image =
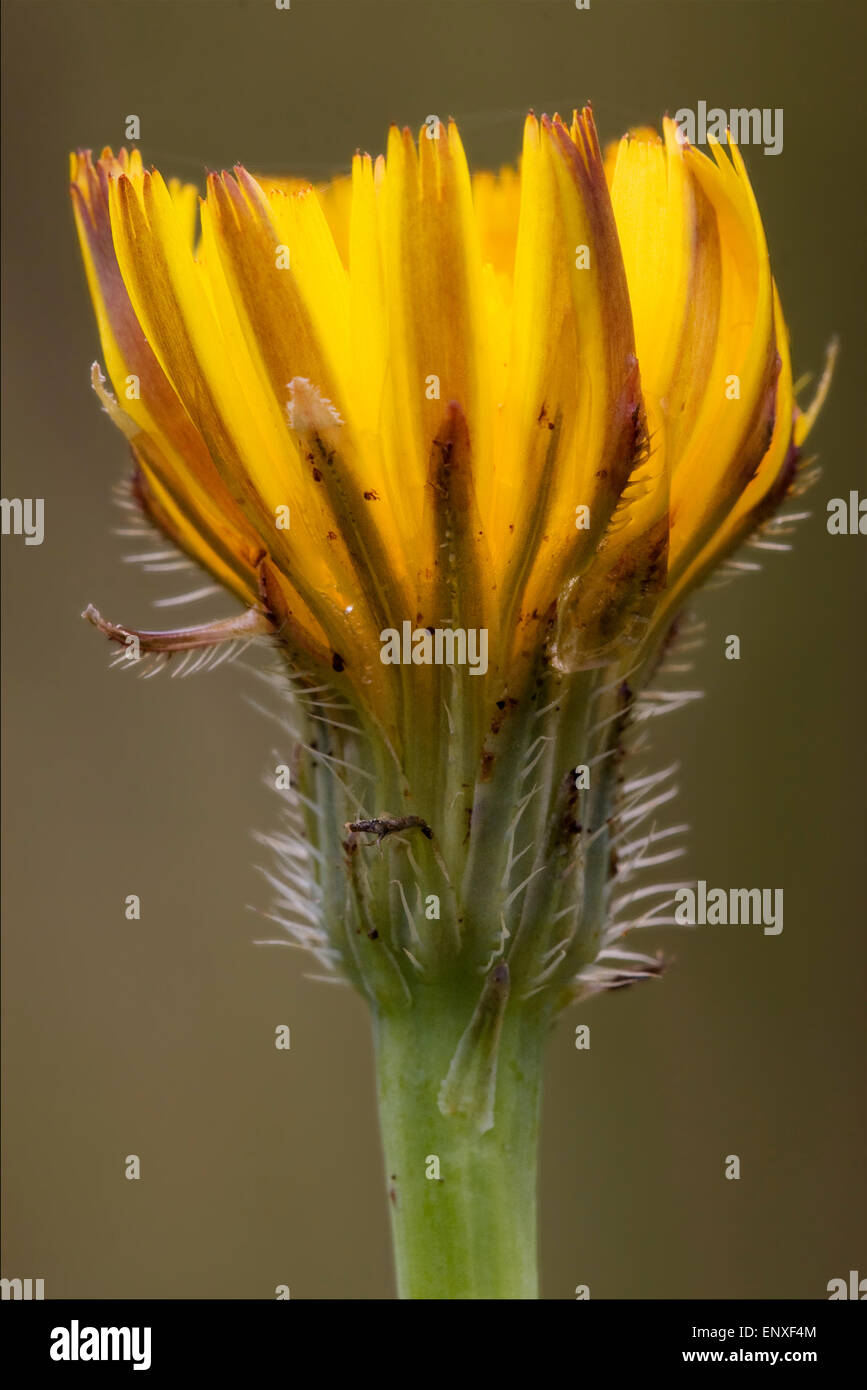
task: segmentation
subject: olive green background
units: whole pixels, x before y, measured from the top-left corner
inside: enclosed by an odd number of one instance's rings
[[[287,741],[245,702],[258,683],[237,667],[181,682],[107,671],[108,649],[78,615],[87,601],[128,624],[160,625],[150,600],[172,593],[171,581],[126,565],[110,485],[126,471],[125,449],[88,388],[98,344],[67,205],[66,150],[122,142],[126,114],[140,115],[144,159],[190,179],[234,161],[321,178],[345,167],[355,148],[382,149],[389,120],[419,125],[429,113],[454,114],[476,166],[514,159],[526,108],[567,110],[591,97],[604,140],[688,104],[785,108],[785,146],[777,159],[746,150],[792,335],[796,374],[819,367],[831,332],[841,334],[840,370],[814,439],[824,470],[791,554],[767,555],[763,572],[700,599],[709,634],[694,677],[706,700],[658,724],[657,760],[682,759],[680,815],[693,825],[683,873],[714,885],[784,887],[785,931],[775,939],[750,926],[656,933],[677,959],[666,978],[576,1009],[553,1036],[546,1086],[541,1215],[544,1296],[570,1299],[581,1282],[597,1297],[824,1297],[828,1279],[867,1269],[864,1196],[864,539],[826,534],[826,500],[864,485],[864,8],[861,2],[597,0],[583,13],[568,0],[296,1],[283,13],[269,0],[66,0],[5,3],[5,496],[44,496],[47,538],[40,548],[5,537],[5,1235],[2,1274],[44,1278],[47,1297],[269,1298],[285,1282],[295,1298],[381,1298],[393,1293],[365,1008],[350,992],[305,980],[306,957],[252,946],[269,896],[250,831],[275,826],[279,804],[262,781]],[[124,896],[141,894],[141,921],[124,920]],[[591,1051],[574,1050],[576,1023],[591,1024]],[[727,633],[742,637],[740,663],[722,657]],[[291,1052],[274,1050],[274,1027],[291,1025]],[[741,1156],[741,1181],[723,1178],[725,1155]],[[141,1157],[141,1181],[124,1179],[124,1157]]]

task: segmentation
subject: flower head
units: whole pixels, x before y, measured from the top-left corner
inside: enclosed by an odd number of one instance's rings
[[[351,175],[322,188],[235,171],[210,175],[196,234],[196,191],[144,170],[137,152],[72,157],[73,203],[114,399],[96,371],[93,384],[134,452],[137,498],[146,515],[249,608],[248,630],[270,634],[286,657],[301,701],[298,814],[315,851],[345,862],[347,890],[317,872],[317,943],[380,1000],[410,993],[409,979],[447,973],[460,958],[486,971],[505,961],[525,994],[561,990],[614,946],[606,921],[623,829],[637,818],[623,809],[613,754],[685,595],[773,513],[792,485],[800,448],[819,404],[803,414],[794,402],[787,338],[756,202],[738,149],[712,143],[710,157],[680,142],[673,123],[627,136],[603,158],[589,108],[572,120],[527,117],[520,170],[471,176],[455,124],[428,121],[418,138],[392,127],[386,157],[355,156]],[[390,848],[376,859],[359,853],[371,834]],[[325,687],[349,713],[331,715]],[[296,927],[294,888],[283,906]]]

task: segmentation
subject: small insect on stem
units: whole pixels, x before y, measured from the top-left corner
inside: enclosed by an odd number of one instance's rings
[[[423,819],[414,815],[395,818],[385,815],[376,818],[354,821],[345,824],[345,829],[350,832],[357,833],[369,833],[375,835],[380,843],[387,835],[416,827],[429,839],[433,839],[433,832]]]

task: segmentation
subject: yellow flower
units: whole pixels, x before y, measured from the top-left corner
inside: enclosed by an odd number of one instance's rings
[[[195,247],[196,190],[143,170],[138,152],[71,157],[74,208],[116,406],[106,404],[133,444],[142,506],[177,543],[244,601],[266,612],[304,665],[346,669],[354,690],[393,728],[400,718],[378,657],[382,630],[408,619],[421,628],[470,616],[489,631],[490,678],[513,692],[534,652],[547,641],[561,670],[582,669],[669,619],[685,593],[771,511],[789,486],[795,452],[811,422],[794,407],[788,349],[760,219],[740,154],[712,145],[713,159],[679,143],[673,124],[625,138],[605,168],[589,109],[571,123],[527,118],[521,170],[470,176],[456,126],[427,123],[416,146],[406,130],[391,129],[386,159],[356,155],[351,176],[318,190],[297,180],[255,180],[242,168],[209,178]]]
[[[680,142],[674,123],[628,135],[603,158],[589,108],[572,120],[527,117],[520,170],[471,176],[456,127],[429,120],[415,144],[408,130],[390,129],[386,157],[355,156],[351,174],[319,189],[294,179],[255,179],[243,168],[210,176],[196,221],[196,190],[143,169],[138,152],[72,157],[72,198],[113,397],[95,366],[94,385],[136,458],[136,499],[149,517],[247,606],[246,617],[177,633],[139,634],[145,649],[164,654],[244,635],[270,633],[308,690],[328,683],[342,693],[381,755],[369,772],[396,813],[435,827],[453,887],[493,873],[493,786],[509,800],[538,691],[581,708],[628,670],[639,689],[687,592],[771,514],[790,488],[799,451],[820,402],[804,415],[795,406],[787,340],[758,211],[740,153],[712,143],[710,158]],[[450,629],[486,640],[468,671],[433,640]],[[89,611],[110,637],[123,641],[128,632]],[[347,819],[383,822],[375,802]]]
[[[257,635],[272,641],[290,678],[294,749],[273,916],[291,940],[364,991],[375,1013],[380,1099],[401,1290],[422,1297],[534,1297],[534,1142],[543,1038],[553,1014],[572,999],[660,973],[660,959],[622,948],[627,927],[662,925],[672,884],[632,887],[635,876],[680,854],[655,813],[673,794],[666,771],[623,778],[621,752],[636,750],[644,720],[685,697],[647,689],[686,595],[772,515],[792,487],[802,445],[827,389],[830,366],[807,413],[795,404],[786,332],[758,211],[739,150],[712,143],[709,157],[679,142],[675,126],[633,132],[603,158],[589,108],[571,121],[527,118],[520,169],[470,175],[456,127],[429,118],[417,140],[393,127],[384,159],[357,154],[350,176],[318,189],[298,180],[211,173],[197,224],[195,190],[144,171],[138,153],[72,156],[72,198],[113,396],[95,365],[92,384],[135,456],[134,496],[145,515],[244,604],[244,614],[199,628],[140,634],[87,613],[111,638],[162,659]]]

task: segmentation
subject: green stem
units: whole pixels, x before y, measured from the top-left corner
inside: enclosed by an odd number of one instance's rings
[[[464,1041],[458,1091],[468,1113],[443,1114],[438,1104],[442,1084],[478,1004],[454,978],[448,983],[416,989],[412,1006],[398,1013],[378,1014],[374,1020],[380,1118],[400,1298],[437,1299],[532,1299],[538,1297],[536,1209],[537,1203],[537,1154],[542,1056],[548,1021],[545,1009],[514,1003],[504,1006],[492,1029],[484,1017],[469,1044]],[[479,1126],[490,1122],[491,1062],[496,1055],[496,1086],[493,1092],[493,1125],[482,1133]]]

